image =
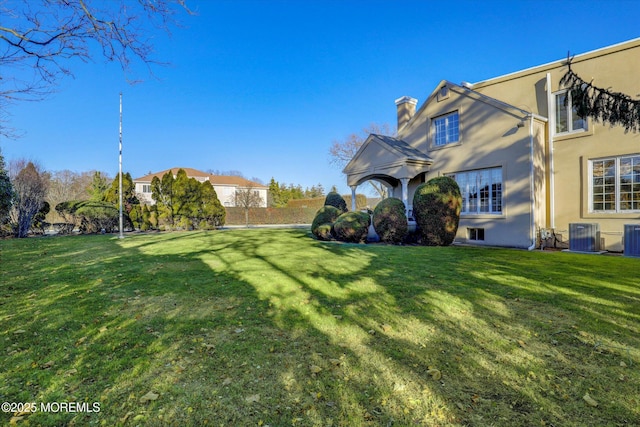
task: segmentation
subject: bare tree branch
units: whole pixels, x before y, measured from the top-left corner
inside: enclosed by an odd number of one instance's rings
[[[61,77],[72,75],[70,60],[74,58],[87,62],[94,58],[93,50],[97,47],[106,61],[119,63],[129,81],[134,60],[146,64],[151,75],[151,65],[163,64],[153,57],[154,46],[151,34],[154,29],[170,34],[171,27],[179,25],[174,16],[181,10],[191,13],[183,0],[133,0],[111,1],[89,0],[14,0],[0,3],[0,69],[4,70],[0,78],[0,111],[6,111],[9,102],[25,100],[40,100],[51,92]],[[0,130],[0,135],[6,135],[4,125]]]
[[[343,169],[355,155],[366,140],[370,134],[377,134],[391,136],[396,136],[396,129],[392,130],[387,123],[380,125],[373,123],[357,134],[355,133],[349,135],[342,141],[334,141],[329,150],[330,159],[330,163],[341,169]],[[385,186],[376,181],[367,181],[371,186],[377,195],[384,199],[387,195],[387,191]]]

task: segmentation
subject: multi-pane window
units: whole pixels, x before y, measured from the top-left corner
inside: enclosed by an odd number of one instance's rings
[[[142,186],[142,192],[145,193],[150,193],[152,192],[151,187],[151,185],[145,184],[143,185]]]
[[[576,108],[572,105],[571,94],[568,90],[555,95],[555,112],[556,124],[555,128],[556,133],[566,133],[584,130],[587,130],[587,122],[586,118],[580,117],[577,112]]]
[[[452,143],[459,142],[459,116],[457,111],[443,116],[438,117],[432,120],[433,145],[437,147]]]
[[[503,204],[502,199],[503,195],[502,184],[502,168],[487,169],[457,173],[448,175],[457,182],[461,192],[462,198],[461,214],[502,214],[502,210]]]
[[[590,162],[591,202],[591,211],[598,212],[617,212],[640,211],[640,155],[594,160]]]

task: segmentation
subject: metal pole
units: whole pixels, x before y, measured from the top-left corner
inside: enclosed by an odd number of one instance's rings
[[[120,111],[119,134],[119,238],[124,238],[123,231],[123,194],[122,171],[122,92],[120,92]]]

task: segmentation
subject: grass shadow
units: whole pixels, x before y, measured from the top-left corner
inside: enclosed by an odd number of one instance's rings
[[[594,258],[572,255],[455,247],[439,248],[350,245],[313,241],[305,230],[231,230],[220,232],[153,233],[119,240],[105,235],[1,241],[2,255],[0,297],[0,339],[5,343],[0,362],[9,368],[0,374],[0,395],[6,401],[53,401],[100,402],[100,413],[24,413],[23,418],[36,425],[87,424],[130,425],[242,425],[624,425],[640,421],[637,393],[639,287],[635,276],[637,260],[608,257]],[[594,408],[582,398],[587,393],[599,402]],[[12,414],[1,414],[4,423]]]

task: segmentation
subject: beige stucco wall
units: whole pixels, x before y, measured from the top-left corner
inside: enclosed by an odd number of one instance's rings
[[[640,155],[640,133],[626,133],[620,128],[588,120],[588,130],[569,134],[554,135],[554,93],[563,89],[558,83],[567,71],[566,60],[560,60],[471,85],[473,90],[443,81],[427,99],[409,122],[399,128],[398,137],[432,158],[433,162],[426,173],[414,174],[409,184],[409,206],[416,186],[435,176],[501,166],[503,173],[503,215],[462,215],[457,241],[466,241],[468,228],[485,228],[485,244],[507,246],[530,247],[540,229],[552,227],[568,242],[569,223],[596,222],[600,225],[603,248],[621,252],[623,245],[622,235],[624,224],[640,224],[640,212],[614,213],[590,213],[590,180],[588,168],[591,160],[609,157]],[[631,41],[573,57],[572,68],[582,78],[596,86],[627,94],[634,99],[640,99],[640,38]],[[460,143],[439,147],[431,147],[431,119],[453,111],[459,111]],[[350,176],[351,182],[360,181],[368,172],[367,167],[378,167],[380,174],[388,173],[398,178],[400,171],[393,169],[393,156],[372,147],[355,166],[366,168]],[[392,195],[401,198],[401,187],[396,186]],[[443,86],[449,87],[449,92],[441,91]]]
[[[549,158],[548,175],[553,174],[553,200],[553,216],[547,220],[568,241],[569,223],[582,222],[599,223],[605,250],[620,251],[624,248],[622,237],[625,223],[640,223],[640,212],[606,214],[589,212],[589,186],[588,165],[590,160],[606,157],[640,154],[640,133],[627,133],[621,128],[595,122],[589,119],[589,131],[566,135],[553,135],[553,128],[548,129],[552,134],[548,144],[553,150],[553,164]],[[634,99],[640,99],[640,38],[623,44],[576,56],[572,63],[572,68],[580,77],[596,86],[627,94]],[[549,116],[550,112],[547,106],[547,72],[550,76],[552,93],[562,89],[558,84],[567,69],[562,60],[553,63],[476,84],[473,89],[522,108],[530,108],[542,116]]]
[[[409,124],[401,129],[398,136],[416,148],[428,154],[434,160],[425,180],[438,176],[459,172],[498,167],[503,169],[503,211],[501,215],[487,214],[462,214],[456,241],[467,242],[468,228],[485,228],[485,239],[483,244],[526,248],[531,245],[536,233],[535,229],[545,220],[546,202],[546,185],[544,173],[545,153],[545,122],[534,119],[532,125],[525,112],[472,97],[463,87],[451,86],[448,97],[439,101],[436,96],[427,101]],[[460,139],[458,143],[437,147],[431,146],[431,120],[437,116],[458,110]],[[410,198],[422,180],[418,177],[410,182]],[[532,228],[532,214],[536,218]],[[531,179],[533,169],[535,179]]]

